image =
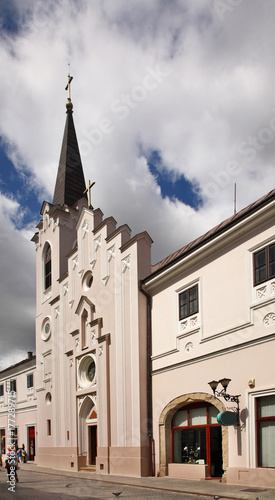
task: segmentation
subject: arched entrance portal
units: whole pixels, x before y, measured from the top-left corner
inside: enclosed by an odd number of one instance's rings
[[[96,465],[97,447],[97,415],[95,403],[94,399],[90,396],[86,396],[81,405],[79,413],[79,453],[82,458],[82,464],[85,456],[86,458],[86,465]]]
[[[160,475],[165,476],[168,472],[168,464],[173,462],[182,463],[204,463],[209,465],[209,473],[213,476],[220,476],[228,465],[228,432],[226,427],[221,428],[216,422],[215,417],[217,413],[226,410],[221,401],[211,395],[203,393],[194,393],[181,396],[173,400],[165,407],[160,416],[159,424],[160,438]]]

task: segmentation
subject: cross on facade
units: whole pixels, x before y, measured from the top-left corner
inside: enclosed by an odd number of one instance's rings
[[[95,181],[91,183],[89,179],[88,184],[88,186],[84,192],[83,194],[89,193],[88,194],[88,208],[93,208],[91,204],[91,188],[94,186],[95,182]]]

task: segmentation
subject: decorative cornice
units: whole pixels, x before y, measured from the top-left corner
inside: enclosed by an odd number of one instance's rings
[[[57,296],[49,302],[49,306],[50,304],[51,306],[58,302],[60,299],[60,295]]]
[[[89,322],[89,325],[92,327],[97,325],[101,327],[102,327],[103,322],[103,318],[101,317],[98,318],[93,320],[94,321]]]
[[[156,375],[163,372],[170,371],[175,369],[204,361],[210,359],[229,354],[229,353],[249,348],[253,346],[265,343],[275,341],[275,334],[273,334],[263,337],[249,341],[233,346],[228,347],[215,351],[195,357],[180,362],[168,364],[166,362],[165,366],[157,369],[152,369],[152,375]]]
[[[90,306],[93,312],[94,312],[95,308],[95,306],[86,296],[82,295],[78,303],[75,313],[79,315],[82,305],[85,302]]]
[[[106,334],[97,338],[98,344],[100,344],[104,342],[110,342],[110,333]]]
[[[123,252],[131,246],[139,241],[143,239],[145,239],[148,243],[150,246],[153,242],[153,241],[147,231],[145,231],[140,233],[139,233],[132,238],[120,247],[121,252]]]
[[[114,223],[115,226],[117,223],[117,222],[112,216],[103,220],[97,227],[93,229],[93,233],[95,234],[99,231],[105,226],[111,223]]]
[[[79,329],[77,329],[69,333],[71,336],[75,336],[75,335],[79,334]]]

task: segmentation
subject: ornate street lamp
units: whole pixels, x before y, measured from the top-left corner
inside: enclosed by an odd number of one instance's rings
[[[239,408],[239,401],[240,395],[231,395],[227,393],[227,388],[231,380],[232,379],[224,378],[218,381],[214,380],[208,383],[210,386],[213,392],[214,396],[218,397],[222,397],[227,401],[234,402],[238,404],[235,408],[236,414],[236,425],[240,425],[239,418],[240,411]],[[217,388],[220,382],[223,388],[221,391],[217,391]]]

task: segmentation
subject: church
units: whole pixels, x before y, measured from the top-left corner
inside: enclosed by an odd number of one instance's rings
[[[275,333],[275,189],[154,266],[151,262],[152,239],[146,231],[133,236],[127,224],[118,227],[114,217],[104,218],[102,211],[91,204],[91,184],[86,185],[73,117],[73,107],[69,93],[64,134],[52,203],[44,202],[41,209],[41,218],[33,239],[36,255],[36,356],[29,352],[27,359],[0,372],[0,424],[1,452],[5,454],[8,441],[8,392],[16,391],[16,418],[14,435],[19,445],[25,443],[29,460],[40,466],[76,471],[84,468],[102,474],[137,476],[163,476],[200,479],[218,478],[227,483],[275,487],[275,452],[272,444],[275,438],[275,382],[274,359]]]

